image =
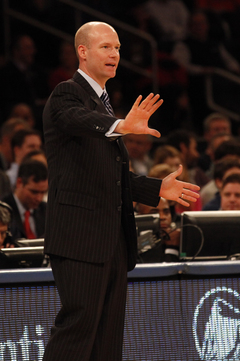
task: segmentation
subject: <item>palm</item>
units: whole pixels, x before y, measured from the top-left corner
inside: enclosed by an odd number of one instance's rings
[[[199,186],[186,182],[183,182],[176,179],[182,172],[182,167],[181,164],[177,171],[173,172],[163,179],[161,188],[160,192],[160,196],[170,200],[176,201],[184,206],[189,206],[189,203],[185,201],[195,202],[199,197],[199,193],[195,193],[200,189]]]
[[[135,134],[149,134],[158,137],[161,135],[157,130],[149,128],[148,121],[151,115],[162,105],[163,101],[161,98],[159,101],[159,94],[154,96],[151,92],[141,103],[142,95],[138,97],[130,111],[127,115],[125,119],[121,123],[121,128],[122,126],[121,132],[124,134],[132,133]]]

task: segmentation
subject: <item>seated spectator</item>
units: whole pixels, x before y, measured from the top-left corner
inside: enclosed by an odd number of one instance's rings
[[[181,129],[177,129],[169,134],[168,141],[167,139],[167,144],[172,146],[176,148],[180,153],[183,164],[187,167],[187,171],[189,176],[189,181],[200,186],[201,187],[208,183],[209,179],[201,169],[197,165],[198,160],[200,155],[197,149],[197,142],[195,134],[186,130]]]
[[[225,179],[232,174],[240,174],[240,159],[233,159],[222,159],[215,163],[214,172],[214,179],[207,184],[200,192],[202,201],[204,205],[202,210],[217,210],[220,208],[221,198],[220,193],[224,179]]]
[[[240,174],[230,174],[224,181],[221,190],[220,195],[221,193],[221,204],[220,209],[223,210],[240,210]]]
[[[69,42],[63,41],[60,46],[59,57],[59,66],[55,69],[50,72],[49,79],[49,88],[51,92],[56,86],[58,84],[63,81],[70,79],[73,75],[78,67],[78,62],[75,49],[72,43],[67,43]]]
[[[18,103],[26,103],[34,109],[35,114],[40,111],[45,103],[46,99],[49,94],[47,87],[47,84],[45,72],[38,66],[37,66],[35,61],[36,49],[34,41],[29,35],[22,34],[14,38],[11,47],[11,59],[0,70],[0,91],[1,95],[0,102],[1,119],[2,121],[8,117],[13,106]]]
[[[6,172],[8,176],[13,190],[15,189],[16,182],[18,171],[19,166],[26,155],[30,152],[34,150],[40,150],[42,146],[42,142],[41,137],[39,132],[35,130],[25,129],[21,129],[14,134],[11,144],[14,160],[11,164],[9,169]]]
[[[140,175],[147,175],[148,172],[151,167],[153,162],[151,157],[150,156],[150,152],[152,145],[152,139],[150,135],[144,134],[139,135],[133,134],[128,134],[124,136],[124,142],[129,154],[129,158],[131,161],[132,168],[134,172]]]
[[[231,126],[231,122],[229,118],[223,114],[217,113],[211,113],[204,119],[203,126],[203,137],[206,143],[206,146],[203,153],[201,154],[199,159],[198,164],[205,172],[209,170],[212,164],[213,158],[213,153],[214,151],[220,143],[212,142],[219,134],[226,135],[224,140],[228,140],[226,139],[227,135],[229,139],[232,134]],[[216,138],[219,140],[220,142],[220,138]]]
[[[41,162],[31,159],[21,163],[18,174],[15,193],[3,198],[3,201],[7,203],[12,209],[11,231],[14,241],[23,238],[29,239],[40,238],[44,236],[45,225],[46,203],[42,201],[44,195],[48,189],[47,170],[46,166]]]
[[[153,158],[154,164],[155,165],[160,164],[164,164],[162,163],[169,165],[173,170],[173,171],[177,170],[180,164],[184,165],[183,166],[183,171],[181,175],[181,180],[188,181],[188,175],[186,166],[185,166],[179,150],[178,150],[174,147],[170,145],[163,145],[159,147],[155,150]]]
[[[160,232],[161,242],[157,243],[155,247],[150,250],[143,253],[139,257],[141,262],[149,263],[154,262],[171,262],[178,261],[179,257],[180,230],[176,228],[176,225],[172,221],[171,213],[169,203],[165,198],[161,198],[159,203],[157,207],[153,208],[142,204],[138,204],[138,214],[146,214],[159,213],[160,219]]]
[[[12,138],[17,130],[29,128],[28,127],[27,123],[23,120],[18,118],[10,118],[3,123],[1,127],[0,134],[0,169],[4,170],[4,171],[8,169],[10,165],[13,161],[13,153],[11,145]]]
[[[172,54],[173,56],[179,64],[185,67],[189,75],[189,96],[191,102],[196,131],[202,132],[202,121],[207,115],[211,111],[208,106],[206,101],[205,86],[205,75],[213,74],[214,68],[220,68],[239,74],[240,70],[240,65],[236,59],[226,50],[225,46],[216,39],[211,37],[209,30],[210,26],[207,15],[202,11],[199,10],[192,13],[191,16],[189,28],[189,35],[184,42],[178,42],[174,48]],[[220,81],[218,89],[219,92],[224,91],[222,83]]]
[[[0,201],[0,249],[7,248],[13,248],[14,246],[9,228],[11,220],[11,211],[12,213],[11,207],[7,204],[3,202]]]
[[[14,105],[11,111],[10,116],[10,117],[19,118],[25,120],[28,125],[30,128],[34,128],[36,124],[35,118],[31,107],[27,104],[23,103],[19,103],[15,105]]]

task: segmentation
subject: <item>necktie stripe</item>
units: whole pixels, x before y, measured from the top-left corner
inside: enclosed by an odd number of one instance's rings
[[[114,116],[114,113],[112,107],[110,103],[109,97],[107,93],[107,92],[104,91],[101,96],[100,98],[102,101],[106,109],[110,115]]]

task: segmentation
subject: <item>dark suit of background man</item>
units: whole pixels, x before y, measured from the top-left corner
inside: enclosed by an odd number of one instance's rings
[[[148,128],[148,119],[162,103],[158,95],[150,94],[144,101],[140,95],[126,118],[118,122],[117,118],[109,114],[100,98],[103,92],[107,80],[114,77],[119,60],[119,51],[120,45],[117,33],[112,27],[104,23],[91,22],[84,25],[76,32],[75,45],[79,60],[79,69],[71,79],[58,85],[53,92],[44,108],[43,121],[46,149],[49,171],[49,187],[45,241],[45,252],[50,255],[53,273],[62,303],[62,307],[57,317],[45,352],[44,361],[74,360],[121,361],[126,290],[127,286],[127,271],[134,268],[137,254],[136,233],[132,202],[136,201],[154,206],[158,204],[160,196],[176,200],[186,205],[186,200],[194,201],[198,197],[194,191],[199,187],[177,181],[176,177],[181,173],[181,168],[162,181],[138,176],[129,172],[128,157],[121,136],[128,133],[145,133],[160,137],[159,131]]]

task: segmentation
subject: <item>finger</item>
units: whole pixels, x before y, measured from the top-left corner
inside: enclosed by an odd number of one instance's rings
[[[194,191],[183,188],[182,193],[182,197],[183,195],[186,196],[190,196],[195,198],[199,198],[200,197],[199,193],[197,193]]]
[[[152,93],[150,93],[141,103],[139,107],[142,109],[145,109],[146,107],[149,103],[154,97],[154,94]]]
[[[189,207],[191,205],[189,203],[185,201],[181,198],[178,198],[177,201],[178,203],[186,207]]]
[[[164,102],[163,99],[160,99],[158,102],[153,105],[149,111],[150,115],[151,116],[163,103]]]
[[[132,107],[132,109],[137,108],[138,108],[139,105],[142,99],[142,95],[139,95],[134,103]]]
[[[146,133],[155,137],[160,138],[161,137],[161,133],[158,131],[154,129],[148,128],[148,133]]]
[[[201,188],[197,185],[191,183],[183,182],[183,185],[184,189],[189,190],[195,191],[199,191],[200,189]]]
[[[159,100],[160,96],[161,95],[157,94],[151,98],[148,99],[148,102],[146,102],[145,110],[150,111],[155,104]]]
[[[193,196],[184,194],[182,194],[181,199],[186,201],[195,202],[197,201],[198,197]]]

